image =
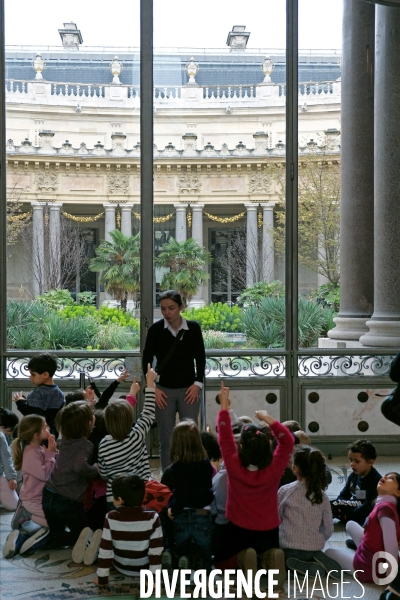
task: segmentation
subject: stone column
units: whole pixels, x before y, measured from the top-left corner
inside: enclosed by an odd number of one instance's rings
[[[121,216],[121,232],[128,237],[132,236],[132,211],[133,203],[126,204],[120,204]]]
[[[400,212],[399,189],[400,139],[400,120],[398,116],[400,101],[400,9],[376,4],[375,85],[375,201],[374,261],[375,266],[374,289],[374,311],[371,320],[366,321],[370,331],[359,339],[364,346],[387,346],[396,347],[400,346],[400,279],[399,275],[400,255],[400,239],[399,232]]]
[[[32,225],[33,229],[32,248],[32,290],[35,297],[44,291],[44,276],[45,272],[44,257],[44,222],[43,203],[39,202],[31,202],[32,210]]]
[[[55,202],[49,205],[50,214],[49,223],[49,254],[50,252],[49,261],[49,279],[51,287],[55,289],[60,288],[61,284],[61,264],[60,241],[60,210],[63,204]]]
[[[246,203],[245,206],[247,210],[246,260],[246,286],[251,287],[257,281],[258,257],[258,243],[257,220],[257,215],[258,203]]]
[[[193,204],[192,207],[192,237],[199,245],[203,246],[203,217],[202,212],[205,204]],[[205,302],[203,298],[203,286],[200,286],[196,293],[190,301],[189,306],[197,308],[205,305]],[[207,268],[207,265],[204,266]]]
[[[273,212],[275,204],[273,203],[261,203],[260,205],[263,210],[262,241],[262,266],[263,280],[267,282],[271,282],[275,280],[274,269],[274,264],[275,260],[274,255],[274,240],[273,236],[274,218]]]
[[[176,241],[181,242],[186,241],[187,237],[186,213],[187,205],[180,203],[174,205],[176,212],[176,220],[175,237]]]
[[[359,0],[345,0],[343,16],[342,85],[341,123],[342,127],[341,150],[341,213],[340,228],[341,298],[339,315],[335,319],[336,327],[328,332],[328,336],[333,339],[350,340],[359,340],[360,336],[367,331],[366,322],[373,310],[374,268],[373,246],[374,232],[374,133],[373,129],[374,117],[374,56],[375,34],[375,5]]]
[[[104,204],[105,214],[105,232],[104,239],[107,241],[111,241],[110,232],[116,229],[116,216],[115,214],[116,204],[106,203]]]

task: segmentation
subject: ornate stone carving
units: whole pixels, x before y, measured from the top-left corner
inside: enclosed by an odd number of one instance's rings
[[[197,74],[199,70],[199,64],[195,62],[194,57],[191,57],[189,62],[185,65],[185,69],[189,78],[188,84],[192,85],[196,85],[195,77]]]
[[[261,65],[261,69],[263,72],[265,77],[263,83],[270,83],[271,81],[271,74],[273,70],[275,65],[274,64],[270,57],[271,56],[266,55]]]
[[[32,64],[36,74],[35,78],[38,79],[43,79],[43,77],[42,73],[45,65],[45,61],[42,57],[41,53],[37,53],[35,59],[33,59]]]
[[[179,190],[179,193],[200,193],[202,183],[199,176],[197,174],[187,173],[188,174],[181,175],[178,179],[177,186]]]
[[[272,184],[270,179],[266,173],[259,172],[253,173],[249,176],[249,193],[257,193],[270,192]]]
[[[52,192],[56,191],[59,183],[58,178],[58,173],[49,170],[43,171],[37,171],[35,175],[35,179],[36,189],[40,191],[48,192]]]
[[[112,173],[112,172],[108,174],[108,194],[129,194],[129,178],[127,174],[119,173]]]

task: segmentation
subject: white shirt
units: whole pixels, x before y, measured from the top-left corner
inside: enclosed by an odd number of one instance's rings
[[[189,330],[188,323],[187,325],[187,320],[183,317],[181,317],[181,324],[177,331],[173,329],[173,328],[169,322],[164,318],[164,329],[168,329],[174,337],[176,337],[179,331],[182,330]],[[193,383],[201,389],[203,388],[203,383],[201,382],[196,381]],[[182,336],[183,337],[184,333]]]

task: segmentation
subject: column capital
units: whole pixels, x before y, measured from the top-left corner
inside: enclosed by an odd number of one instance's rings
[[[259,206],[259,205],[258,201],[257,203],[244,203],[245,208],[248,210],[257,210]]]
[[[264,209],[265,210],[273,210],[275,207],[276,203],[274,202],[260,202],[260,207]]]
[[[61,202],[56,202],[52,203],[49,203],[48,205],[50,210],[60,210],[63,205],[63,203]]]
[[[195,203],[197,204],[193,204],[190,206],[192,210],[195,210],[202,211],[205,206],[205,204],[199,204]]]
[[[119,207],[121,211],[124,210],[132,210],[134,203],[123,203],[125,204],[120,204]]]
[[[188,208],[188,204],[184,203],[178,203],[173,205],[176,210],[186,210]]]
[[[111,203],[103,203],[103,208],[104,206],[105,210],[111,210],[111,209],[115,210],[117,208],[117,204]]]
[[[43,207],[47,204],[46,202],[38,201],[31,201],[30,204],[31,202],[32,209],[43,209]]]

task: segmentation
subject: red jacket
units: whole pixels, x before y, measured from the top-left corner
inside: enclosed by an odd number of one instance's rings
[[[226,515],[229,521],[242,528],[252,530],[264,531],[273,529],[279,526],[280,522],[278,514],[277,494],[280,480],[287,465],[294,446],[294,437],[287,428],[276,420],[271,426],[271,430],[278,442],[271,464],[261,470],[251,471],[242,465],[232,431],[229,410],[220,410],[218,417],[218,423],[219,441],[225,466],[228,476],[228,496],[226,510]]]

